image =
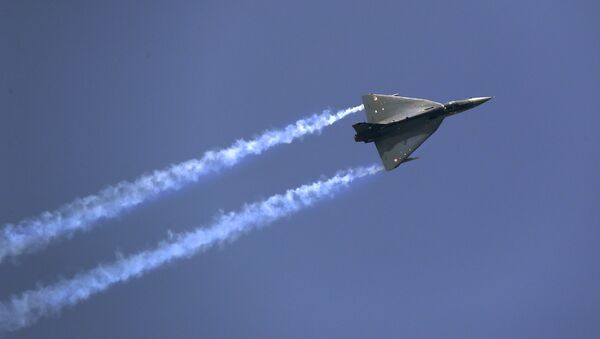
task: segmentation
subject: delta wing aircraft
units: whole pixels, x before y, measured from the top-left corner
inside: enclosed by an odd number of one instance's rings
[[[468,110],[488,101],[492,97],[479,97],[462,100],[451,101],[445,104],[423,99],[402,97],[397,94],[392,95],[371,94],[362,96],[367,122],[362,122],[352,125],[356,132],[355,141],[368,143],[374,142],[384,165],[385,169],[389,171],[396,168],[402,163],[417,159],[409,157],[421,144],[435,132],[446,117]]]

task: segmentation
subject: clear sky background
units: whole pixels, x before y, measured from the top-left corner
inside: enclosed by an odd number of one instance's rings
[[[395,93],[443,102],[475,96],[494,96],[493,100],[469,112],[449,118],[416,153],[422,159],[359,182],[335,198],[231,243],[118,286],[8,337],[27,338],[600,338],[600,217],[600,149],[598,97],[600,86],[599,4],[593,1],[231,1],[0,1],[0,224],[15,222],[148,171],[199,156],[204,152],[328,108],[339,109],[360,104],[363,93]],[[127,254],[151,247],[168,234],[207,224],[218,210],[226,211],[349,167],[380,162],[373,144],[354,143],[352,123],[365,120],[363,111],[345,119],[318,135],[275,149],[180,192],[169,194],[73,239],[52,244],[46,251],[0,264],[0,300],[114,259],[116,251]]]

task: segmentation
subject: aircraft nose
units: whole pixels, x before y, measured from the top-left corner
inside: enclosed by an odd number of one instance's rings
[[[477,97],[475,98],[468,99],[473,103],[473,107],[480,105],[492,99],[492,97]]]

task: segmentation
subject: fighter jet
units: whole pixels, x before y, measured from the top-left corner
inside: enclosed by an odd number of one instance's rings
[[[468,110],[487,102],[492,97],[478,97],[462,100],[451,101],[445,104],[423,99],[402,97],[397,94],[392,95],[370,94],[362,96],[362,99],[368,122],[362,122],[352,125],[356,132],[355,141],[368,143],[374,142],[387,172],[394,169],[402,163],[417,159],[409,157],[420,145],[436,131],[445,118]]]

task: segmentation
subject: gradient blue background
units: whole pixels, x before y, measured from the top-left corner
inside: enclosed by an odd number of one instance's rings
[[[447,119],[436,134],[415,153],[423,159],[358,183],[334,199],[228,244],[117,287],[8,337],[27,338],[600,338],[600,219],[600,150],[598,95],[600,82],[599,5],[592,1],[315,1],[303,2],[257,1],[95,1],[4,1],[0,2],[0,224],[15,222],[142,173],[201,155],[205,151],[285,124],[328,107],[339,109],[359,104],[364,93],[398,93],[442,102],[474,96],[495,96],[493,100],[475,110]],[[207,224],[219,209],[226,211],[349,167],[379,162],[374,146],[354,143],[351,124],[364,120],[362,111],[303,141],[275,149],[180,192],[169,194],[83,235],[51,245],[46,251],[0,265],[0,299],[114,259],[115,250],[126,254],[154,246],[170,230],[176,232]]]

